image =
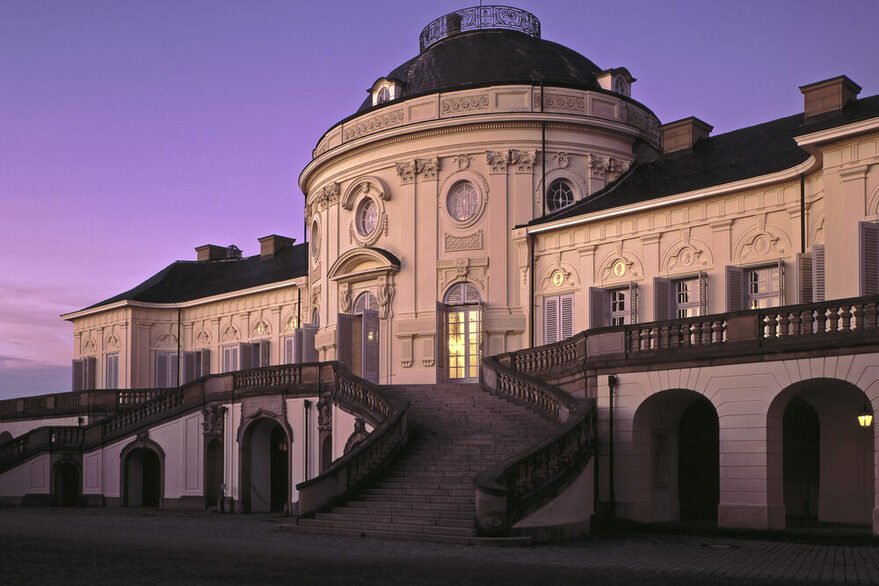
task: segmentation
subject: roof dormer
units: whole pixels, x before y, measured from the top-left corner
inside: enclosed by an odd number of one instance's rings
[[[376,106],[392,100],[398,99],[402,93],[403,85],[401,81],[393,78],[379,78],[367,92],[371,93],[372,101],[372,106]]]
[[[619,67],[606,70],[596,76],[596,80],[603,89],[617,93],[627,97],[631,97],[631,84],[636,80],[625,67]]]

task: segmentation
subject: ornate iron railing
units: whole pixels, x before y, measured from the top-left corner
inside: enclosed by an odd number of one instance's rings
[[[430,22],[420,33],[419,42],[421,52],[443,39],[462,32],[480,29],[496,29],[515,30],[529,35],[535,38],[540,38],[541,32],[540,21],[532,13],[516,8],[499,5],[490,5],[466,8],[449,13]]]
[[[400,405],[393,404],[370,383],[349,373],[338,364],[335,368],[336,381],[331,396],[332,402],[369,420],[375,427],[366,439],[336,461],[318,476],[298,484],[299,498],[297,515],[301,517],[312,514],[350,496],[368,479],[384,467],[393,456],[403,448],[408,440],[408,422],[407,418],[408,404]]]

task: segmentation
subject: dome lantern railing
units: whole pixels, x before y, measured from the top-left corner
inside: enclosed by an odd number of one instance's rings
[[[419,40],[421,52],[442,40],[462,32],[483,29],[499,29],[519,31],[538,39],[540,38],[540,21],[532,14],[524,10],[512,7],[499,5],[490,5],[465,8],[449,13],[432,21],[421,31]]]

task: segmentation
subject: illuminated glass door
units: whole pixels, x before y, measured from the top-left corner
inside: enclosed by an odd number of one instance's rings
[[[448,380],[461,381],[475,381],[479,379],[482,349],[482,310],[479,293],[473,284],[464,282],[453,285],[445,296],[445,319],[446,341],[445,348]]]

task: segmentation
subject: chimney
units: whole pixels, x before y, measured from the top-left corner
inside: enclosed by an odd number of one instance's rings
[[[672,122],[662,125],[662,130],[663,152],[668,153],[693,147],[698,140],[708,137],[714,127],[697,118],[692,116],[687,118]]]
[[[210,244],[206,244],[195,248],[197,255],[197,259],[199,262],[208,261],[222,260],[227,258],[227,247]]]
[[[798,87],[804,97],[804,114],[805,118],[832,111],[841,110],[845,105],[859,94],[862,88],[846,76],[842,75],[833,78]]]
[[[272,234],[264,237],[258,238],[260,245],[260,256],[261,260],[273,258],[275,254],[282,250],[292,247],[295,241],[295,239]]]

